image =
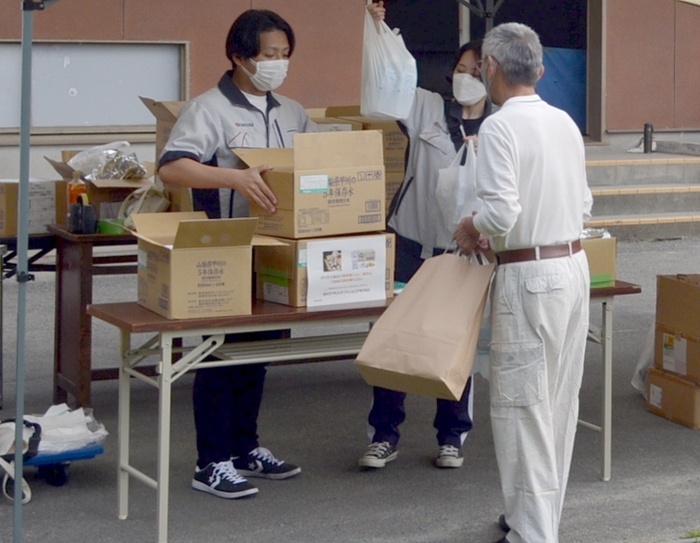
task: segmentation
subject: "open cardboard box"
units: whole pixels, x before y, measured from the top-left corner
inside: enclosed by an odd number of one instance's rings
[[[89,203],[95,205],[98,219],[116,218],[115,208],[118,212],[118,205],[125,200],[128,195],[135,190],[152,184],[151,178],[155,170],[155,164],[151,162],[141,162],[147,172],[145,177],[137,179],[102,179],[86,181],[86,187]],[[44,157],[54,168],[64,181],[72,181],[75,171],[66,161],[58,161]]]
[[[183,101],[157,101],[150,98],[140,96],[139,98],[154,116],[156,120],[156,160],[160,160],[160,156],[169,138],[172,129],[182,109],[187,102]],[[168,190],[171,201],[171,211],[193,211],[193,206],[190,189],[187,187],[179,187],[163,183]]]
[[[135,235],[138,239],[138,303],[156,313],[170,319],[232,316],[250,314],[252,305],[252,245],[284,245],[279,241],[254,235],[257,218],[223,219],[208,219],[205,212],[174,212],[132,215],[136,229]]]
[[[246,149],[231,149],[249,167],[269,165],[275,168],[263,174],[263,178],[278,199],[277,211],[271,216],[251,202],[250,214],[259,218],[257,233],[294,239],[372,232],[385,229],[386,212],[385,177],[382,152],[381,135],[378,131],[345,131],[337,132],[294,134],[294,148]]]

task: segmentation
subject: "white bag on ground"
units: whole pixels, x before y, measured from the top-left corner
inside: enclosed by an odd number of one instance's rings
[[[375,119],[402,120],[409,116],[417,85],[417,69],[415,59],[407,49],[401,36],[390,29],[384,21],[376,22],[365,8],[365,17],[362,68],[361,101],[361,115]]]
[[[438,213],[442,224],[450,233],[454,233],[461,219],[481,209],[482,202],[476,195],[476,156],[473,141],[469,140],[468,144],[462,146],[450,166],[439,170],[435,194]],[[466,148],[466,159],[464,165],[459,165],[464,154]]]

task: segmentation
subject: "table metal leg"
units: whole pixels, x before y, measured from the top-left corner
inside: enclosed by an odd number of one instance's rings
[[[128,468],[130,460],[130,382],[130,375],[124,370],[128,365],[127,353],[130,349],[130,333],[121,330],[121,367],[119,373],[118,425],[118,464],[119,468],[118,475],[118,519],[126,519],[128,515],[129,483],[129,475]]]
[[[614,299],[610,298],[603,301],[602,306],[602,346],[604,363],[603,372],[602,425],[601,423],[602,441],[602,481],[609,481],[611,477],[612,422],[612,373],[613,321]]]
[[[167,543],[168,519],[169,469],[171,402],[172,372],[172,338],[167,334],[163,333],[160,338],[162,358],[160,366],[160,377],[158,378],[159,394],[158,448],[157,485],[157,543]]]

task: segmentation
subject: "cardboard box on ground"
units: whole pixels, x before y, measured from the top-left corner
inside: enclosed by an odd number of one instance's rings
[[[275,167],[262,176],[278,200],[277,211],[271,216],[251,202],[250,214],[259,218],[256,233],[294,239],[331,236],[384,230],[386,218],[385,191],[385,174],[382,156],[381,133],[377,131],[346,131],[340,132],[294,134],[294,149],[233,149],[234,153],[250,167],[267,164]]]
[[[85,182],[89,203],[95,205],[98,219],[116,219],[122,202],[135,190],[153,184],[150,178],[154,175],[155,165],[151,162],[143,162],[142,164],[147,171],[146,177],[137,179],[99,179]],[[59,161],[44,157],[62,178],[65,183],[72,180],[75,170],[68,164],[72,151],[62,152],[62,160]],[[63,225],[66,221],[65,214],[63,219],[57,222]],[[67,202],[67,194],[65,197]]]
[[[256,274],[256,298],[264,300],[296,307],[304,307],[307,303],[308,278],[307,271],[307,247],[315,241],[331,242],[335,240],[359,239],[369,237],[364,235],[356,235],[344,237],[296,240],[276,238],[287,244],[280,246],[272,246],[256,247],[254,253],[254,267]],[[393,297],[395,258],[395,235],[391,233],[379,233],[378,236],[385,236],[386,243],[385,297],[389,298]]]
[[[697,309],[700,305],[700,274],[678,274],[674,276],[657,276],[656,328],[654,356],[654,368],[650,369],[647,408],[652,412],[695,429],[700,428],[700,314]]]
[[[51,224],[65,224],[67,215],[67,182],[43,179],[30,178],[28,190],[29,198],[28,223],[28,234],[41,234],[47,232],[46,225]],[[18,213],[19,179],[0,179],[0,237],[16,237],[18,232]]]
[[[221,219],[208,219],[205,212],[173,212],[133,215],[138,241],[137,257],[138,303],[150,310],[169,319],[216,317],[250,314],[252,305],[252,245],[281,245],[280,241],[254,235],[257,218]]]

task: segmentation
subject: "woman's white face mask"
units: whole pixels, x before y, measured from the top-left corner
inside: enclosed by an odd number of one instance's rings
[[[241,63],[240,67],[249,78],[255,87],[259,90],[265,92],[274,90],[280,86],[284,81],[288,71],[289,59],[254,61],[252,58],[248,61],[256,67],[256,72],[252,75]]]
[[[467,73],[455,73],[453,76],[453,94],[457,102],[464,106],[471,106],[477,103],[485,97],[487,93],[485,86],[480,80]]]

